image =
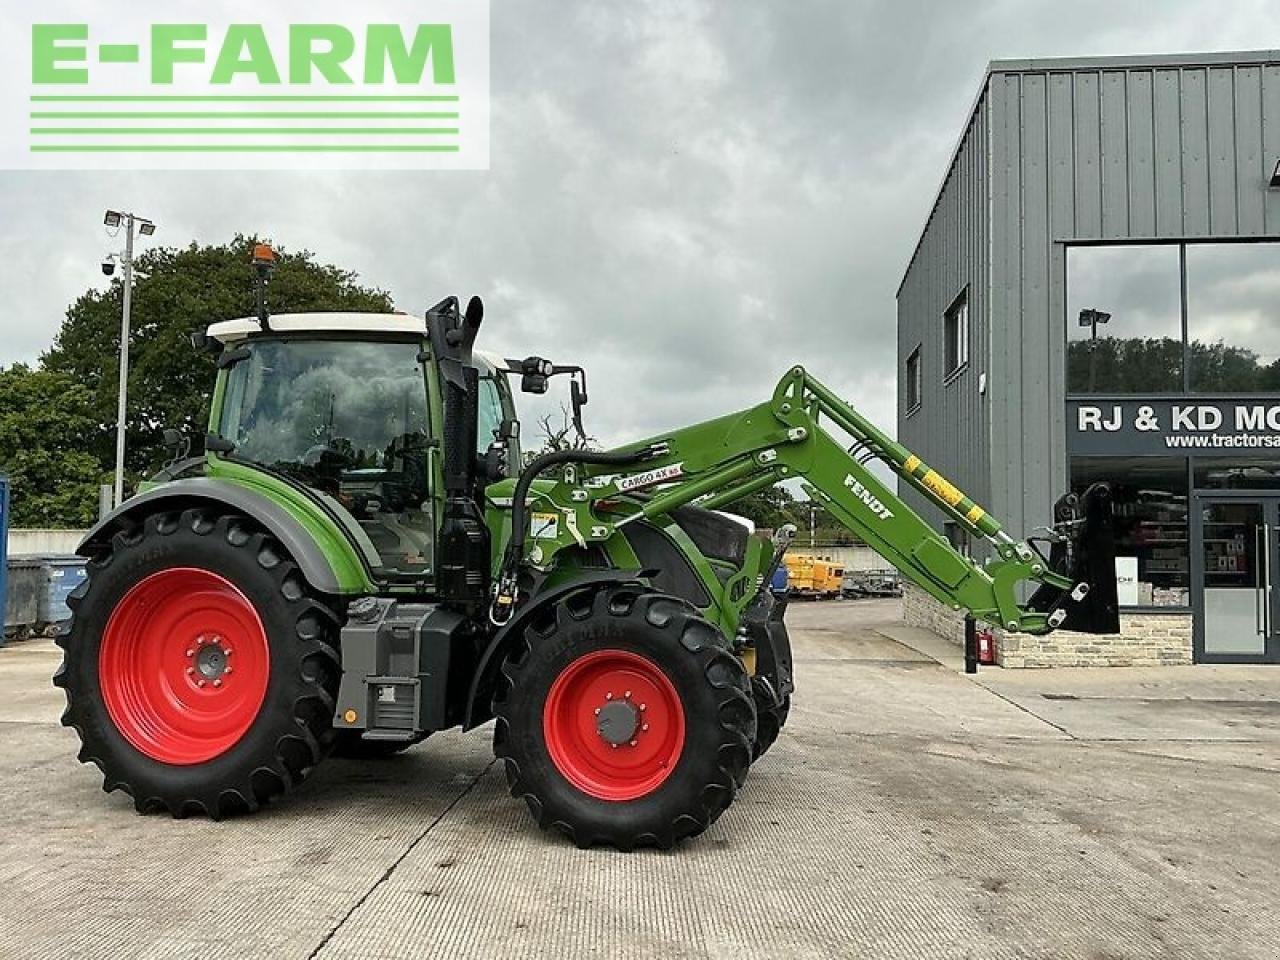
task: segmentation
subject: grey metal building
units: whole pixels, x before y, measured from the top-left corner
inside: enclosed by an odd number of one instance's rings
[[[1064,636],[1039,646],[1010,639],[1005,648],[1008,663],[1095,662],[1280,661],[1280,591],[1270,591],[1271,570],[1280,575],[1280,65],[1280,52],[991,62],[898,292],[899,438],[1020,534],[1048,520],[1053,499],[1066,490],[1105,478],[1117,486],[1118,574],[1125,613],[1123,637],[1091,646]],[[911,504],[940,525],[943,517],[907,490]]]

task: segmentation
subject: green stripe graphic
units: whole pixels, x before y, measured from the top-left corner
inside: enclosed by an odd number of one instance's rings
[[[31,128],[29,132],[34,135],[243,135],[323,135],[327,134],[346,135],[450,135],[459,133],[459,128],[385,127],[187,127],[158,127],[49,127]]]
[[[255,112],[163,111],[159,112],[101,111],[89,112],[35,111],[30,114],[31,119],[249,119],[257,118],[272,119],[458,119],[458,112],[335,112],[329,111],[283,112],[275,111]]]
[[[31,147],[32,152],[92,153],[125,152],[195,152],[204,153],[225,152],[295,152],[312,153],[335,152],[390,153],[442,153],[461,152],[457,144],[333,144],[273,145],[251,144],[119,144],[59,145],[38,144]]]

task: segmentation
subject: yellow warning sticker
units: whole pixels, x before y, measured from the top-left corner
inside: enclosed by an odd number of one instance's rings
[[[960,490],[934,470],[930,470],[921,478],[921,482],[947,504],[953,506],[965,497]]]
[[[532,512],[530,526],[530,534],[532,538],[554,540],[558,537],[559,516],[553,513]]]
[[[909,473],[913,472],[920,466],[922,462],[918,456],[913,454],[908,457],[904,463],[904,469]]]
[[[966,519],[971,523],[976,525],[985,515],[985,511],[979,506],[975,504],[968,512],[966,515]]]

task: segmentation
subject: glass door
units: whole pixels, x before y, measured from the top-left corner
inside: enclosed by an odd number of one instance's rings
[[[1277,593],[1271,589],[1274,576],[1280,571],[1280,516],[1275,498],[1200,499],[1198,503],[1199,527],[1194,560],[1197,596],[1196,659],[1201,662],[1266,662],[1280,660],[1280,617],[1276,608]]]

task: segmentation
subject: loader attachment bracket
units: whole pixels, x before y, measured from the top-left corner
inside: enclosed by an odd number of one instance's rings
[[[1109,485],[1100,483],[1090,486],[1082,495],[1068,494],[1059,499],[1054,509],[1056,537],[1052,540],[1048,560],[1049,568],[1071,581],[1072,588],[1060,589],[1044,583],[1037,589],[1028,602],[1029,609],[1047,613],[1058,628],[1093,634],[1113,634],[1119,632],[1118,598],[1115,571],[1115,551],[1112,522],[1112,499]]]

